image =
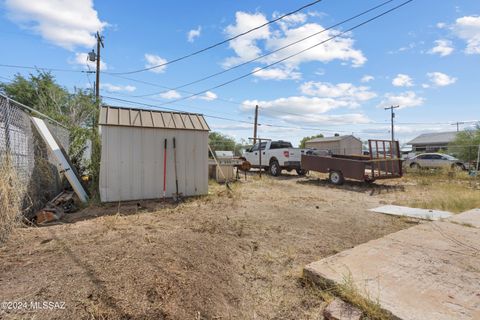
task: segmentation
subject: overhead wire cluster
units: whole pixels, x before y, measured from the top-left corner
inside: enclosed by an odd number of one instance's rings
[[[315,5],[323,0],[316,0],[258,26],[241,33],[198,50],[167,61],[161,64],[134,70],[119,72],[101,72],[103,74],[164,89],[162,91],[139,95],[130,95],[115,93],[111,93],[118,96],[130,97],[125,99],[102,94],[102,98],[129,104],[140,105],[155,109],[159,109],[182,112],[182,110],[166,107],[166,105],[178,105],[182,101],[203,95],[210,91],[226,86],[240,80],[244,79],[261,71],[284,62],[346,34],[403,7],[414,0],[408,0],[404,1],[394,6],[350,27],[343,31],[336,32],[331,36],[308,47],[297,51],[289,55],[231,79],[202,90],[194,92],[185,90],[183,88],[214,78],[257,61],[261,61],[274,54],[308,40],[323,33],[343,25],[396,1],[397,0],[388,0],[350,17],[312,34],[306,36],[298,40],[256,57],[225,69],[173,87],[164,86],[156,83],[128,77],[124,75],[135,74],[163,67],[192,57],[217,47],[274,23]],[[137,98],[147,99],[147,97],[159,95],[173,90],[188,94],[182,97],[165,102],[152,104],[130,99]],[[0,64],[1,67],[59,72],[83,73],[88,75],[92,72],[87,64],[88,70],[76,70],[60,68],[51,68]],[[263,123],[262,126],[315,131],[350,132],[305,126],[297,126]],[[218,116],[219,111],[215,110],[216,115],[203,113],[206,117],[223,120],[254,125],[253,122],[244,120]],[[305,114],[301,114],[265,108],[267,117],[276,118],[267,114],[271,112],[279,114],[299,116],[304,118]],[[217,98],[217,100],[236,105],[242,105],[242,103],[228,99]],[[452,123],[397,123],[400,124],[420,124],[431,125],[450,124]],[[387,125],[387,123],[375,122],[369,122],[365,125]],[[364,123],[345,123],[345,125],[359,125]],[[194,107],[182,105],[189,109]],[[360,133],[369,133],[365,130]]]

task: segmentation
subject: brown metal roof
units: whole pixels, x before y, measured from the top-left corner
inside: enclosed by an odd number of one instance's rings
[[[102,106],[100,114],[99,124],[107,126],[126,126],[133,127],[156,128],[190,130],[209,131],[210,129],[202,114],[173,112],[139,109],[126,108],[107,106]]]

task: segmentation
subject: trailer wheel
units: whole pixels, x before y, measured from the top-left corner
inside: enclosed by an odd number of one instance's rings
[[[270,162],[269,171],[272,176],[279,176],[281,172],[281,169],[277,160],[273,160]]]
[[[335,185],[342,185],[344,182],[344,178],[342,173],[340,172],[342,171],[330,171],[329,178],[330,182]]]

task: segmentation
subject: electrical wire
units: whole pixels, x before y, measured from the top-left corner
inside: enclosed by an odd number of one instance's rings
[[[319,131],[332,132],[355,133],[378,133],[378,131],[372,132],[374,131],[368,132],[369,131],[356,132],[348,130],[336,130],[314,127],[310,127],[290,126],[273,124],[265,123],[259,123],[258,126],[272,127],[288,129],[292,129],[308,131]],[[184,113],[187,111],[177,109],[150,104],[141,102],[101,95],[102,98],[128,103],[145,106],[160,111],[164,110]],[[246,121],[242,120],[216,116],[210,114],[202,113],[203,116],[210,118],[235,122],[241,123],[245,123],[253,125],[254,123],[250,121]],[[119,107],[118,105],[113,107]]]
[[[280,51],[307,40],[313,37],[321,34],[332,29],[342,25],[355,19],[366,14],[371,12],[396,0],[389,0],[380,4],[347,19],[343,20],[320,31],[305,37],[281,47],[252,59],[248,60],[244,62],[228,68],[219,72],[214,73],[199,79],[168,89],[164,91],[152,93],[141,95],[136,95],[131,97],[142,97],[151,96],[164,93],[171,90],[178,90],[191,85],[196,84],[220,75],[264,58]]]
[[[49,68],[45,67],[29,66],[12,65],[6,64],[0,64],[0,67],[2,67],[20,69],[40,70],[45,71],[63,72],[78,73],[93,73],[93,71],[79,70],[66,69],[58,68]]]
[[[132,74],[142,72],[162,67],[194,56],[206,51],[214,48],[248,34],[259,29],[283,19],[284,18],[299,12],[309,7],[313,6],[322,1],[323,0],[316,0],[300,7],[290,12],[280,16],[263,24],[224,40],[199,50],[171,60],[164,63],[149,67],[131,71],[124,72],[120,72],[110,73],[113,74],[121,75]]]
[[[276,65],[317,47],[340,36],[352,31],[366,24],[379,18],[404,6],[415,0],[408,0],[396,6],[373,17],[352,27],[329,38],[309,47],[265,66],[256,69],[250,72],[217,85],[185,97],[184,97],[160,104],[161,105],[169,104],[189,99],[207,93],[207,92],[227,85],[245,78],[249,76]]]

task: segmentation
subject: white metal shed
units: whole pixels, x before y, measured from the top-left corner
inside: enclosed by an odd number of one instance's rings
[[[318,138],[313,139],[305,142],[305,148],[313,148],[321,150],[330,150],[333,154],[350,155],[362,155],[362,144],[361,140],[357,138],[352,135],[345,135],[341,136],[337,136]]]
[[[176,141],[176,161],[179,192],[186,196],[208,194],[208,137],[209,127],[202,115],[196,114],[134,109],[105,106],[101,108],[99,123],[101,130],[101,136],[102,146],[100,172],[100,196],[102,202],[106,202],[163,198],[164,173],[166,176],[166,197],[173,197],[176,192],[174,152],[173,145],[173,137]],[[165,139],[167,140],[166,163],[166,170],[164,170],[164,147]]]

